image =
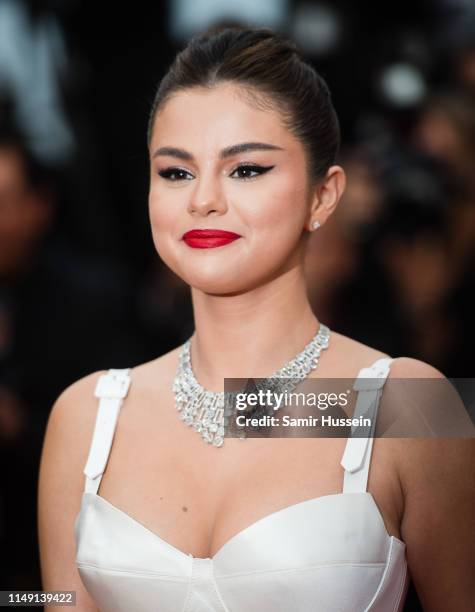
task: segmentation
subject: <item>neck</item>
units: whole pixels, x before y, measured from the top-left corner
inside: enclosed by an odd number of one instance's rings
[[[213,391],[222,391],[224,378],[242,378],[270,376],[301,351],[317,332],[320,324],[311,308],[307,295],[307,288],[301,267],[296,266],[265,285],[238,295],[210,295],[193,288],[191,292],[194,312],[195,330],[191,344],[191,358],[193,370],[198,381],[206,388]]]

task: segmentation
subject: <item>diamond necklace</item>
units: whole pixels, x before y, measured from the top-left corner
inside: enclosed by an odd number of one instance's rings
[[[191,364],[191,336],[184,344],[179,356],[178,365],[172,388],[175,396],[175,403],[181,419],[201,435],[204,441],[218,447],[222,446],[224,442],[225,426],[224,403],[224,392],[213,392],[205,389],[195,378]],[[282,378],[293,379],[289,384],[281,386],[280,389],[286,389],[293,388],[313,370],[317,367],[321,351],[328,347],[330,335],[330,329],[321,322],[317,333],[298,355],[288,362],[279,370],[265,380]]]

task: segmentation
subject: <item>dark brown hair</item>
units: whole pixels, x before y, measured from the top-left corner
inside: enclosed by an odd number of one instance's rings
[[[268,28],[253,28],[235,26],[216,28],[193,37],[188,44],[177,56],[159,85],[152,107],[148,125],[147,140],[149,147],[156,113],[174,93],[193,87],[203,87],[210,88],[221,82],[233,82],[243,87],[254,104],[274,108],[280,112],[286,126],[301,142],[307,153],[309,181],[313,183],[325,175],[329,167],[335,163],[340,141],[340,127],[327,84],[311,65],[304,60],[295,44],[284,34],[275,32]]]

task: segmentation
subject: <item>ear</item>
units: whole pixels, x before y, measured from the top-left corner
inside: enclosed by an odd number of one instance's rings
[[[306,226],[309,231],[313,231],[314,227],[313,225],[316,220],[322,226],[327,219],[334,211],[344,191],[346,184],[346,174],[341,166],[335,165],[329,168],[324,178],[319,180],[315,186],[311,199],[311,203]]]

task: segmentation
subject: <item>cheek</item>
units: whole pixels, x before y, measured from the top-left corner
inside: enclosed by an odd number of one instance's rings
[[[167,194],[166,198],[163,194],[158,193],[157,189],[151,189],[149,194],[148,207],[149,217],[153,241],[156,249],[162,260],[175,270],[174,261],[174,244],[179,238],[179,225],[183,218],[182,205],[181,200],[178,194]]]
[[[282,181],[276,182],[272,189],[263,190],[255,195],[244,207],[245,221],[246,225],[249,229],[249,236],[252,242],[259,241],[260,245],[260,250],[267,251],[271,254],[277,251],[287,251],[293,247],[300,237],[305,221],[306,213],[305,194],[304,190],[295,185],[295,181]]]
[[[170,225],[173,224],[174,217],[179,214],[179,210],[177,207],[178,202],[174,201],[179,199],[172,194],[168,194],[165,196],[158,187],[151,186],[149,193],[148,203],[149,209],[149,218],[151,223],[152,231],[158,234],[166,231],[170,231]]]

